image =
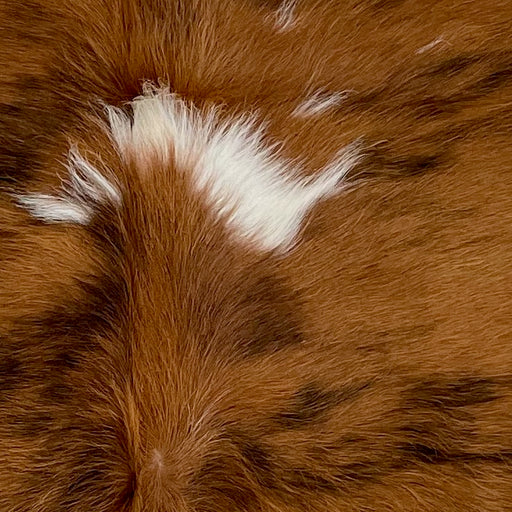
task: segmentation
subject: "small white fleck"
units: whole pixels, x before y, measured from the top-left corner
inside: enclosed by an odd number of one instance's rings
[[[92,210],[86,205],[75,202],[71,198],[55,196],[44,194],[28,194],[16,197],[18,204],[30,212],[32,216],[49,223],[63,222],[84,225],[88,224],[92,215]]]
[[[446,43],[446,42],[443,36],[441,36],[424,46],[419,48],[416,52],[416,54],[421,54],[426,52],[432,49],[442,43]]]
[[[303,118],[320,114],[341,104],[344,99],[349,95],[351,91],[346,91],[333,93],[329,93],[321,91],[317,91],[312,95],[296,107],[293,112],[292,115]]]
[[[281,4],[277,10],[275,14],[275,28],[280,32],[284,32],[290,30],[295,24],[296,0],[284,0]]]
[[[164,456],[163,455],[159,450],[155,449],[154,448],[151,459],[152,467],[158,472],[162,472],[165,466]]]

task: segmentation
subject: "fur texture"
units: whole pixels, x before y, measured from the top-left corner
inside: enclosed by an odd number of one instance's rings
[[[509,1],[321,0],[0,0],[0,391],[0,512],[506,512],[512,510],[512,148],[512,8]]]

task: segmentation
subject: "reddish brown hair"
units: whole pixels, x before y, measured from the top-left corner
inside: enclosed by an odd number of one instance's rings
[[[506,2],[384,0],[287,2],[248,0],[1,0],[0,160],[0,510],[8,512],[161,512],[506,511],[512,502],[512,32],[512,7]],[[335,159],[340,149],[357,141],[360,156],[341,190],[319,202],[309,211],[293,247],[282,253],[263,250],[234,234],[211,210],[205,190],[198,192],[173,160],[123,158],[109,134],[104,104],[118,108],[130,119],[133,101],[147,81],[163,86],[201,113],[215,105],[222,123],[250,113],[265,122],[264,142],[308,177]],[[122,206],[97,200],[89,223],[48,222],[21,207],[18,199],[32,194],[59,195],[70,143],[120,191]]]

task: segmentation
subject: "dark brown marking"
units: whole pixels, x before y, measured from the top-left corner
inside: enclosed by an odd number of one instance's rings
[[[452,451],[419,443],[411,443],[398,446],[397,448],[404,460],[403,461],[402,467],[409,467],[415,464],[444,464],[449,463],[462,464],[484,462],[508,466],[512,460],[512,444],[510,450],[502,450],[495,452],[480,452],[482,453],[467,451]]]
[[[388,164],[390,168],[395,169],[402,175],[407,176],[413,176],[431,171],[440,165],[441,159],[440,155],[436,154],[437,155],[426,154],[428,155],[409,155],[404,157],[400,157],[390,160]]]
[[[336,391],[324,391],[318,388],[317,384],[309,384],[298,391],[292,399],[290,408],[277,415],[275,419],[280,425],[286,428],[294,428],[303,426],[305,424],[315,421],[327,411],[336,406],[337,402]]]
[[[75,473],[72,477],[62,501],[63,510],[66,506],[68,510],[82,502],[89,502],[92,507],[103,507],[106,499],[111,494],[109,486],[111,479],[110,471],[105,459],[109,455],[103,454],[104,461],[98,461],[84,460],[76,464],[76,467],[81,469]]]
[[[427,379],[426,380],[414,386],[407,392],[406,405],[417,408],[440,409],[451,409],[477,405],[487,403],[495,400],[500,397],[496,390],[496,386],[492,379],[473,377],[456,378],[451,380],[447,377]]]
[[[50,368],[55,369],[55,371],[60,371],[71,370],[79,365],[83,357],[79,347],[74,348],[76,349],[62,347],[62,351],[59,352],[55,355],[50,356],[50,358],[46,361],[46,365]]]
[[[63,403],[69,401],[72,397],[74,393],[73,387],[69,384],[62,382],[62,378],[60,378],[60,383],[59,381],[50,383],[46,386],[41,394],[41,398],[44,402],[48,402],[58,404]]]
[[[427,73],[430,75],[440,75],[444,77],[450,78],[465,70],[475,63],[482,61],[483,57],[479,55],[458,55],[437,63],[429,69]]]
[[[251,279],[244,299],[241,305],[241,309],[248,312],[246,317],[251,319],[249,324],[245,326],[239,334],[240,344],[245,355],[253,356],[265,353],[270,353],[300,344],[304,340],[299,320],[300,316],[300,303],[296,294],[281,280],[275,276],[267,275],[255,281]]]
[[[361,166],[361,171],[355,174],[355,178],[360,178],[368,176],[378,176],[380,175],[391,178],[396,177],[413,177],[435,171],[447,161],[449,157],[449,153],[447,149],[442,149],[435,152],[430,152],[423,154],[396,155],[392,149],[383,144],[381,144],[368,150],[366,158],[363,166]]]
[[[419,442],[407,443],[409,444],[399,445],[397,448],[401,455],[410,466],[411,461],[416,461],[420,463],[435,464],[442,463],[450,460],[450,457],[439,449]]]
[[[43,79],[29,75],[21,75],[16,81],[16,87],[19,92],[19,98],[13,104],[1,104],[0,109],[0,180],[14,186],[31,178],[43,164],[49,148],[55,146],[55,141],[69,123],[70,115],[64,105],[64,101],[54,86],[56,80]]]
[[[479,81],[475,84],[475,88],[483,95],[489,94],[493,92],[498,89],[510,84],[512,77],[512,65],[505,65],[500,69],[491,73],[487,76]]]
[[[13,419],[11,422],[12,433],[18,436],[36,439],[40,438],[43,434],[47,434],[54,424],[53,421],[53,415],[47,410],[41,410],[43,411],[26,412]]]
[[[248,465],[254,468],[259,472],[269,472],[271,468],[270,457],[267,451],[260,445],[253,441],[244,441],[240,446],[240,451],[244,459],[247,461]]]
[[[98,203],[95,206],[95,214],[87,227],[98,247],[103,250],[107,250],[113,260],[118,260],[124,256],[125,252],[125,245],[126,241],[122,232],[119,220],[116,216],[116,209],[112,204]]]
[[[273,420],[282,427],[289,429],[300,428],[306,425],[319,420],[331,409],[335,407],[341,403],[354,398],[365,389],[369,387],[369,383],[360,384],[346,387],[338,390],[323,390],[319,388],[317,384],[313,383],[307,385],[301,389],[292,397],[290,405],[288,409],[274,416]]]
[[[94,339],[97,334],[110,331],[115,327],[121,316],[120,310],[123,306],[125,298],[122,283],[106,273],[102,278],[77,279],[74,285],[85,293],[82,300],[68,300],[56,305],[49,311],[36,317],[24,319],[10,334],[25,344],[52,342],[61,340],[60,349],[54,353],[54,358],[64,353],[63,358],[76,357],[75,348],[70,341],[80,342],[84,350],[98,349],[98,345]],[[66,344],[61,342],[67,340]]]
[[[0,399],[6,398],[12,391],[16,389],[19,384],[23,380],[24,374],[23,366],[21,360],[12,354],[6,349],[2,349],[0,352]]]
[[[255,440],[240,438],[234,440],[235,444],[239,447],[240,453],[247,468],[254,474],[260,485],[269,488],[275,487],[277,483],[274,471],[274,465],[270,453],[270,448],[266,448],[260,443]]]
[[[227,455],[221,456],[213,456],[206,458],[201,468],[194,477],[193,482],[194,493],[199,504],[199,509],[210,512],[218,511],[220,505],[224,510],[243,511],[250,509],[257,509],[260,500],[255,489],[250,486],[239,461],[235,457]]]

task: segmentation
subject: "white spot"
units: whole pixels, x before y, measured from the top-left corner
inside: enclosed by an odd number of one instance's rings
[[[122,158],[135,161],[140,167],[148,168],[148,159],[157,158],[164,162],[174,161],[180,171],[190,173],[192,184],[209,199],[209,205],[234,233],[257,244],[262,250],[285,250],[292,245],[306,215],[316,202],[337,192],[344,177],[359,160],[359,150],[354,145],[340,152],[334,161],[312,178],[299,178],[299,169],[278,156],[276,146],[265,144],[263,127],[256,124],[255,118],[239,117],[221,121],[212,106],[201,112],[166,89],[160,90],[146,88],[144,95],[133,102],[133,122],[118,108],[108,107],[112,133]]]
[[[416,50],[416,54],[421,54],[426,52],[441,44],[446,42],[443,36],[441,36],[436,39],[428,44]]]
[[[121,202],[121,195],[118,189],[111,183],[81,156],[76,148],[72,147],[69,152],[67,166],[69,173],[69,181],[64,184],[60,195],[32,194],[17,196],[17,202],[26,209],[35,217],[47,222],[65,222],[81,224],[86,224],[92,219],[96,205],[103,203],[111,203],[118,206]]]
[[[294,109],[292,115],[303,118],[320,114],[328,110],[341,104],[342,101],[349,95],[350,91],[345,91],[337,93],[328,93],[320,91],[317,91]]]
[[[295,24],[296,0],[284,0],[276,11],[274,25],[276,29],[280,32],[284,32],[290,30]]]

